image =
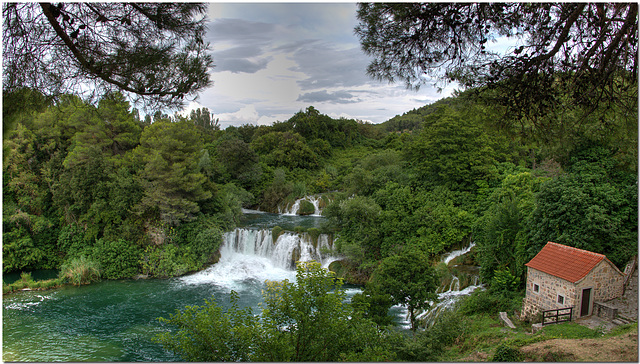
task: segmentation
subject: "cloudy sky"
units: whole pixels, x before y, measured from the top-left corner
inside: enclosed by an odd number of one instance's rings
[[[212,47],[215,67],[211,74],[214,85],[200,94],[197,103],[192,103],[187,109],[204,106],[210,109],[220,121],[222,129],[230,125],[253,124],[269,125],[275,121],[285,121],[297,112],[311,106],[332,117],[345,117],[381,123],[394,116],[450,95],[453,89],[449,88],[440,93],[426,84],[419,92],[406,90],[403,84],[390,84],[373,80],[366,75],[366,68],[371,60],[361,51],[358,39],[353,30],[357,24],[355,3],[211,3],[209,7],[210,22],[207,37]]]

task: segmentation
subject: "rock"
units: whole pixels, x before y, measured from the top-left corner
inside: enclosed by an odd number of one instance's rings
[[[532,334],[536,333],[537,332],[543,328],[542,323],[536,323],[538,324],[533,324],[532,327]]]
[[[499,314],[499,318],[505,325],[506,326],[512,329],[514,329],[516,328],[509,318],[508,317],[506,312],[500,312]]]

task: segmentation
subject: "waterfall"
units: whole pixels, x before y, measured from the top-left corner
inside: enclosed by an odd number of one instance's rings
[[[457,257],[458,257],[467,253],[476,245],[473,241],[468,247],[458,250],[453,251],[445,254],[443,257],[443,262],[448,265],[450,261],[451,261]]]
[[[295,267],[296,261],[307,261],[314,260],[326,266],[335,259],[326,252],[331,249],[331,243],[328,235],[322,234],[318,236],[317,243],[314,247],[310,234],[304,233],[283,232],[273,241],[272,231],[268,229],[237,228],[223,235],[223,243],[220,249],[221,257],[219,262],[205,270],[182,278],[183,283],[192,284],[211,283],[221,286],[226,286],[237,291],[247,286],[242,282],[251,281],[262,282],[266,280],[272,280],[295,279]]]
[[[307,201],[313,204],[314,208],[314,213],[309,216],[313,216],[318,217],[322,216],[322,211],[320,207],[320,203],[322,198],[321,196],[306,196],[300,199],[297,199],[291,207],[287,206],[283,209],[279,207],[278,209],[279,213],[288,216],[294,216],[298,215],[299,208],[302,201]]]
[[[479,278],[476,273],[472,277],[474,283],[463,288],[461,284],[460,278],[452,273],[451,282],[441,287],[436,291],[438,298],[437,303],[433,303],[429,309],[419,313],[416,317],[419,320],[427,327],[431,326],[442,312],[452,309],[455,305],[462,297],[470,295],[475,290],[484,287],[479,282]],[[442,262],[448,265],[452,260],[469,252],[476,244],[472,242],[468,247],[450,252],[443,255]]]

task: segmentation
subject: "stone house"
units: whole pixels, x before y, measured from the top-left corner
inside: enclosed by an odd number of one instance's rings
[[[551,242],[548,242],[543,248],[532,260],[525,264],[527,271],[526,294],[523,304],[522,317],[534,317],[538,312],[555,309],[573,307],[572,319],[592,315],[595,300],[601,302],[622,296],[625,276],[606,256],[588,251]]]

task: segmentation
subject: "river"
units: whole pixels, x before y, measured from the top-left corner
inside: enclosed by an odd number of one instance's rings
[[[224,307],[228,307],[230,290],[238,292],[241,306],[258,311],[265,280],[295,280],[294,260],[317,260],[325,266],[337,258],[326,254],[331,238],[321,234],[314,245],[306,233],[291,233],[298,225],[306,228],[321,227],[322,217],[314,216],[301,217],[245,211],[243,222],[238,228],[225,234],[219,262],[205,270],[186,276],[168,279],[153,279],[106,281],[80,287],[70,286],[48,291],[24,291],[6,296],[3,300],[3,361],[65,362],[88,361],[163,362],[180,361],[181,359],[152,341],[153,336],[166,329],[156,318],[164,317],[188,305],[202,305],[205,299],[212,299]],[[389,312],[400,327],[407,328],[406,309],[394,306]],[[359,286],[344,285],[349,298],[362,290]],[[285,229],[274,242],[270,231],[275,225]]]

